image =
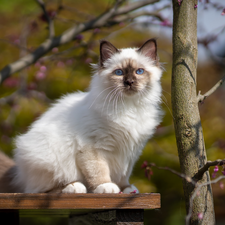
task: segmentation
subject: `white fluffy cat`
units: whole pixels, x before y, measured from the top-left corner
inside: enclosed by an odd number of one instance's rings
[[[64,96],[36,121],[32,125],[26,134],[19,136],[16,140],[15,159],[17,167],[17,172],[14,182],[22,188],[22,192],[30,193],[45,192],[59,190],[65,193],[84,193],[88,192],[101,193],[128,193],[138,189],[134,186],[129,184],[129,180],[134,164],[139,157],[147,141],[153,134],[156,127],[160,123],[161,112],[159,107],[161,92],[160,78],[162,73],[157,58],[157,48],[155,39],[151,39],[138,49],[132,48],[118,49],[109,42],[101,40],[100,49],[100,60],[99,65],[93,65],[95,72],[92,79],[89,91],[84,93],[80,92]]]

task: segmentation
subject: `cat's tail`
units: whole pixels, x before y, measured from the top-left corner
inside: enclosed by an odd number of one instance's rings
[[[14,161],[2,152],[0,150],[0,193],[14,193],[18,192],[19,188],[18,188],[14,185],[12,181],[16,173],[16,166]]]

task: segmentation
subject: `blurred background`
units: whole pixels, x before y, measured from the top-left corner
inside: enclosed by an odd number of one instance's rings
[[[182,180],[174,174],[166,170],[160,170],[154,167],[150,179],[147,179],[141,166],[145,160],[154,163],[158,166],[167,167],[180,171],[174,132],[171,104],[172,35],[172,13],[171,0],[162,0],[155,4],[143,8],[149,12],[157,12],[160,17],[150,16],[144,16],[121,23],[114,26],[91,30],[78,35],[72,42],[54,49],[31,66],[21,72],[14,74],[4,81],[0,88],[0,150],[13,157],[13,141],[16,135],[26,132],[30,124],[38,118],[56,99],[65,94],[79,90],[86,91],[89,85],[92,73],[90,63],[97,63],[99,55],[99,39],[105,39],[111,42],[118,48],[127,47],[140,47],[148,38],[156,37],[158,41],[158,54],[165,70],[162,79],[163,94],[162,105],[165,115],[153,138],[149,141],[134,169],[130,182],[135,184],[141,193],[156,192],[161,194],[162,206],[160,210],[150,210],[145,212],[145,224],[162,225],[176,225],[185,224],[185,207],[182,186]],[[48,36],[47,22],[42,10],[34,0],[1,0],[0,13],[0,69],[17,60],[28,52],[37,48]],[[225,55],[225,17],[219,1],[199,1],[198,7],[199,19],[198,23],[199,39],[199,55],[197,88],[202,94],[209,90],[225,73],[224,59]],[[199,105],[207,152],[208,160],[225,159],[225,85],[223,84],[218,90]],[[84,0],[80,1],[66,0],[45,0],[46,8],[50,17],[54,19],[55,32],[58,36],[64,31],[74,25],[91,19],[99,15],[111,6],[114,1],[102,0]],[[225,224],[225,180],[212,185],[214,196],[217,224]],[[30,218],[21,218],[21,224],[63,224],[67,218],[52,218],[45,216],[40,216],[34,220]],[[212,175],[213,168],[209,171]]]

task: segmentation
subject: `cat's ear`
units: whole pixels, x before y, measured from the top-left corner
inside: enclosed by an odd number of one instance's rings
[[[100,42],[100,65],[103,66],[104,61],[105,61],[109,58],[114,54],[120,51],[113,45],[109,42],[104,40]]]
[[[147,57],[151,58],[152,60],[157,61],[157,44],[155,39],[150,39],[144,43],[137,51],[146,56]]]

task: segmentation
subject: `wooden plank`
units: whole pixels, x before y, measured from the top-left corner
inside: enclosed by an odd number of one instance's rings
[[[58,194],[54,193],[50,194],[45,193],[35,194],[13,193],[0,193],[0,209],[153,209],[160,208],[160,194],[156,193],[142,194],[90,194],[92,193],[84,194]]]

